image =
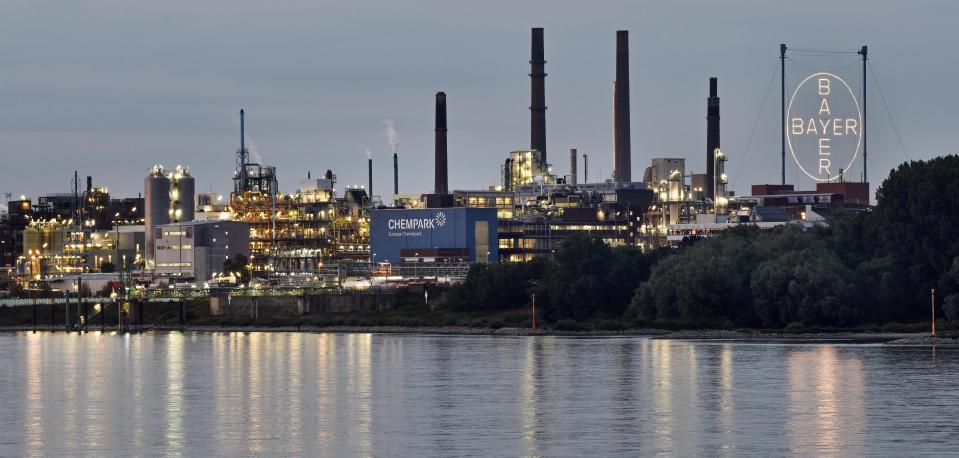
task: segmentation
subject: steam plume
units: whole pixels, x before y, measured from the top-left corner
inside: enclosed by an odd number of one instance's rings
[[[398,149],[399,145],[399,141],[397,132],[393,120],[387,119],[383,121],[384,127],[384,135],[386,138],[391,151],[391,152],[396,153]]]

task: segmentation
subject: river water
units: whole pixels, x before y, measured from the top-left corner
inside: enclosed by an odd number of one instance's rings
[[[727,456],[837,455],[942,456],[959,454],[959,351],[856,344],[771,344],[653,340],[644,338],[587,338],[278,333],[229,333],[61,334],[0,333],[0,413],[0,455],[239,455],[386,456],[613,456],[618,455]]]

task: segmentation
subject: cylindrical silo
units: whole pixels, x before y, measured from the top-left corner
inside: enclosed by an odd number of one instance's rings
[[[195,205],[195,185],[194,178],[190,176],[188,168],[183,166],[177,166],[172,176],[171,189],[171,202],[173,211],[172,220],[178,222],[192,221],[194,219]]]
[[[162,166],[157,165],[152,168],[145,180],[144,216],[145,236],[145,258],[150,264],[153,260],[154,250],[154,227],[160,225],[170,223],[170,180]]]

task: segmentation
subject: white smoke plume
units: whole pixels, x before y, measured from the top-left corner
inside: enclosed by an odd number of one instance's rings
[[[252,140],[249,135],[245,135],[246,139],[245,141],[247,149],[249,153],[250,162],[258,164],[264,164],[261,156],[259,152],[258,147]]]
[[[364,146],[365,147],[362,147],[368,159],[372,159],[372,153],[370,149],[369,148]]]
[[[392,153],[396,153],[400,144],[397,131],[396,132],[394,121],[390,119],[383,120],[384,128],[384,135],[386,138],[390,149]]]

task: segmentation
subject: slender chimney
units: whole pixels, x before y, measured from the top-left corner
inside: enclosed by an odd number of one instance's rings
[[[371,157],[368,160],[368,186],[367,190],[371,205],[372,205],[373,189],[373,161]]]
[[[588,184],[588,156],[587,154],[583,154],[584,164],[584,177],[583,182],[584,184]]]
[[[574,149],[570,149],[570,185],[577,185],[577,149],[573,148]]]
[[[448,194],[447,155],[447,127],[446,104],[446,96],[445,92],[437,92],[435,104],[435,180],[434,193],[443,195]]]
[[[399,195],[398,188],[398,156],[395,152],[393,156],[394,176],[394,195]]]
[[[92,192],[93,187],[92,180],[92,176],[87,176],[86,183],[86,188],[87,192]]]
[[[78,228],[82,223],[82,211],[80,205],[80,201],[78,187],[79,187],[78,180],[78,171],[75,169],[74,176],[72,183],[73,185],[73,198],[71,202],[71,217],[74,221],[74,223]]]
[[[614,89],[614,141],[615,147],[613,180],[617,182],[631,182],[630,113],[628,31],[621,30],[616,32],[616,77]]]
[[[714,189],[713,184],[716,172],[715,167],[715,149],[720,147],[720,100],[717,94],[718,81],[716,77],[709,77],[709,96],[707,100],[707,130],[706,147],[707,151],[706,166],[706,181],[705,198],[714,199]]]
[[[617,150],[616,146],[617,132],[616,94],[616,83],[614,79],[612,83],[611,97],[612,123],[612,155],[613,173],[615,173],[615,166],[617,158]],[[584,184],[586,181],[584,178]]]
[[[530,63],[531,71],[529,75],[531,79],[531,149],[540,151],[540,159],[544,167],[547,162],[546,155],[546,121],[545,114],[546,110],[545,97],[545,69],[543,28],[532,28],[532,46]]]
[[[241,193],[246,192],[248,179],[246,166],[248,158],[248,152],[245,146],[245,109],[240,109],[240,131],[241,137],[240,148],[237,154],[237,162],[239,181],[240,182],[238,191]]]

